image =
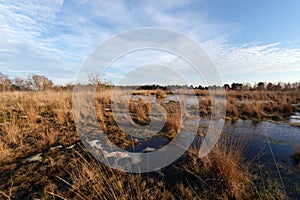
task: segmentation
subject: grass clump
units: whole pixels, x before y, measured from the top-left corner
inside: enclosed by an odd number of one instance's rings
[[[257,175],[252,164],[245,161],[245,154],[247,154],[247,144],[245,144],[246,139],[241,139],[231,138],[234,136],[222,135],[221,138],[209,154],[202,158],[198,157],[198,152],[193,148],[189,150],[188,161],[183,164],[183,171],[190,174],[191,176],[188,180],[189,187],[184,189],[183,186],[179,186],[180,191],[188,194],[186,199],[266,199],[285,199],[286,195],[285,194],[278,184],[270,184],[270,182],[266,183],[264,182],[272,179],[269,178],[265,180],[262,176]],[[195,188],[198,188],[198,192],[196,192]],[[193,188],[195,190],[189,190]]]
[[[156,91],[156,98],[158,99],[162,99],[167,97],[167,94],[164,90],[158,89]]]
[[[196,183],[199,183],[205,190],[204,196],[201,198],[206,198],[215,197],[221,199],[242,199],[246,197],[248,192],[247,187],[251,182],[251,177],[250,170],[249,166],[243,163],[243,154],[241,146],[237,145],[229,144],[225,141],[216,144],[213,150],[206,156],[202,158],[199,158],[196,151],[192,149],[189,152],[191,161],[184,166],[185,170],[193,174],[197,178]]]
[[[70,176],[70,182],[63,179],[60,179],[71,187],[68,193],[56,195],[53,196],[65,196],[66,198],[79,199],[99,199],[120,200],[118,199],[127,200],[134,200],[138,199],[141,200],[145,199],[154,200],[158,199],[167,200],[175,199],[169,190],[168,191],[162,181],[158,181],[152,178],[148,178],[144,177],[140,174],[131,174],[119,171],[105,166],[97,161],[86,152],[80,153],[76,151],[75,157],[70,164],[72,170],[69,172]]]

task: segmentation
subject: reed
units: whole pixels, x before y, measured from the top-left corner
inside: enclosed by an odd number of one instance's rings
[[[90,156],[86,149],[81,152],[75,151],[74,158],[70,164],[72,171],[69,171],[71,181],[69,182],[61,178],[60,179],[68,185],[69,185],[71,194],[67,194],[66,199],[71,195],[73,199],[104,199],[117,200],[122,199],[126,200],[147,199],[160,199],[164,200],[175,199],[171,193],[166,188],[163,182],[154,180],[153,178],[145,178],[140,174],[128,174],[105,166]],[[58,196],[64,196],[63,194]]]
[[[189,149],[188,160],[182,165],[184,173],[187,173],[192,175],[188,180],[189,187],[185,187],[181,184],[178,185],[179,190],[185,195],[186,199],[286,199],[287,197],[284,191],[276,181],[270,178],[267,179],[257,174],[257,170],[253,163],[245,160],[245,155],[249,154],[248,149],[247,138],[243,137],[230,136],[223,132],[221,138],[209,154],[202,158],[198,158],[198,152],[193,148]],[[201,192],[196,192],[191,188],[200,188]]]
[[[145,177],[141,175],[130,175],[105,167],[87,155],[87,152],[71,157],[67,154],[67,147],[79,141],[74,122],[72,110],[72,93],[68,91],[54,91],[2,92],[0,98],[0,171],[2,179],[0,181],[0,198],[7,198],[18,199],[26,197],[26,190],[38,187],[47,195],[39,198],[49,199],[53,198],[92,199],[180,199],[215,198],[240,199],[265,197],[270,198],[284,197],[279,189],[278,196],[272,195],[272,188],[257,195],[262,192],[255,187],[255,178],[248,164],[243,161],[243,144],[227,141],[220,141],[209,155],[203,158],[198,158],[193,150],[189,150],[189,159],[183,168],[184,175],[192,174],[198,180],[190,185],[178,183],[177,188],[169,188],[163,181]],[[295,92],[233,91],[227,91],[227,118],[256,119],[260,120],[269,119],[286,119],[294,112],[300,112],[300,94]],[[109,89],[95,93],[95,104],[97,116],[100,124],[110,140],[122,148],[128,148],[139,142],[132,141],[128,135],[117,126],[110,109],[112,90]],[[172,139],[180,127],[182,114],[178,102],[170,102],[161,103],[166,112],[166,123],[163,130],[166,136]],[[129,108],[131,116],[137,123],[146,125],[150,121],[149,114],[152,108],[151,103],[143,100],[139,99],[130,101]],[[201,117],[211,116],[211,107],[213,103],[208,91],[196,91],[196,94],[202,97],[199,107],[195,106],[195,111],[200,108]],[[23,159],[39,152],[46,152],[52,158],[47,158],[40,163],[27,163]],[[66,151],[56,152],[55,157],[49,148],[62,145]],[[67,180],[61,189],[61,183],[57,179],[49,178],[50,174],[60,176],[62,180]],[[299,166],[299,151],[292,156]],[[144,95],[151,95],[158,91],[140,91]],[[65,175],[62,171],[66,168],[70,174]],[[10,189],[11,182],[18,182],[12,188]],[[66,185],[70,188],[66,193]],[[122,91],[125,96],[128,91]],[[35,198],[34,195],[27,198]],[[125,101],[120,103],[125,105]]]
[[[151,122],[150,121],[149,113],[152,106],[150,102],[147,102],[145,101],[141,98],[140,98],[136,101],[132,101],[131,99],[129,106],[129,110],[131,114],[131,116],[134,122],[141,125],[147,125]]]
[[[158,99],[162,99],[167,97],[167,93],[164,91],[160,89],[157,89],[156,92],[156,98]]]
[[[72,136],[73,139],[79,140],[74,131],[65,131],[74,129],[74,123],[71,108],[71,92],[66,92],[42,91],[40,92],[5,92],[5,95],[0,95],[0,103],[5,106],[0,106],[0,123],[1,121],[0,130],[0,157],[3,159],[16,159],[18,154],[14,157],[7,157],[18,148],[22,153],[27,148],[28,153],[48,146],[60,141],[62,143],[67,143]],[[28,150],[28,146],[31,146],[31,151]]]
[[[198,179],[197,183],[199,183],[203,187],[207,189],[205,193],[202,198],[207,198],[211,197],[227,199],[241,199],[245,198],[248,192],[247,187],[251,182],[251,177],[249,165],[245,164],[243,159],[243,155],[245,150],[244,145],[240,140],[234,140],[227,137],[222,137],[222,138],[208,155],[202,158],[198,158],[198,152],[193,149],[189,149],[189,154],[191,161],[187,164],[184,165],[184,169],[188,172],[192,173]]]

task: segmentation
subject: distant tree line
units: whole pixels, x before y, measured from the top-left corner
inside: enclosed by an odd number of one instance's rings
[[[174,89],[189,89],[210,90],[216,90],[221,89],[237,91],[300,91],[300,82],[292,83],[287,83],[279,82],[275,84],[275,83],[268,82],[270,83],[261,82],[252,84],[248,83],[244,84],[240,83],[225,84],[222,86],[213,85],[211,86],[203,86],[201,85],[197,86],[189,85],[191,86],[183,85],[172,85],[166,86],[154,85],[134,86],[130,86],[133,88],[149,90],[153,90],[158,89],[167,90],[171,88]],[[129,86],[123,86],[124,88]]]
[[[46,77],[42,75],[36,75],[32,74],[26,78],[16,77],[13,79],[9,79],[7,75],[5,75],[0,72],[0,91],[31,91],[38,90],[36,91],[48,90],[54,88],[54,86],[53,82]]]
[[[139,86],[141,85],[121,86],[114,86],[111,82],[101,79],[101,75],[89,75],[88,85],[96,85],[98,89],[106,89],[116,87],[123,89],[153,90],[160,89],[164,90],[175,89],[188,89],[211,90],[216,90],[221,89],[237,91],[300,91],[300,82],[290,83],[285,83],[281,82],[275,83],[271,83],[261,82],[253,84],[252,85],[248,83],[244,84],[240,83],[224,84],[223,86],[219,86],[213,85],[211,86],[175,85],[164,86],[152,84],[153,85],[147,85]],[[32,74],[26,78],[16,77],[12,79],[0,72],[0,91],[33,91],[56,90],[72,90],[74,86],[73,84],[69,84],[64,86],[54,85],[52,81],[43,75],[38,75]]]
[[[300,91],[300,82],[292,83],[287,83],[279,82],[275,84],[270,82],[269,83],[263,82],[259,82],[259,83],[251,85],[252,84],[232,83],[231,85],[227,84],[223,85],[226,90],[245,91],[287,91]]]

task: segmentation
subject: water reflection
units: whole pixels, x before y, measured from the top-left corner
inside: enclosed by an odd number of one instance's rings
[[[300,113],[298,112],[294,113],[290,118],[290,123],[295,124],[300,124]]]

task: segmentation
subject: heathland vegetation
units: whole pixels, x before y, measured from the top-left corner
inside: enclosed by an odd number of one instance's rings
[[[0,73],[0,199],[150,199],[288,199],[286,192],[275,178],[270,177],[266,179],[254,168],[254,164],[247,157],[247,142],[240,137],[238,139],[224,132],[216,147],[205,158],[199,158],[195,150],[192,146],[184,156],[161,172],[155,172],[148,174],[129,174],[104,166],[91,156],[82,144],[76,131],[72,109],[72,90],[75,85],[57,86],[45,76],[33,75],[28,78],[16,78],[12,80]],[[135,89],[134,95],[139,97],[130,99],[129,109],[131,117],[134,123],[141,125],[149,124],[150,120],[149,113],[152,107],[151,100],[144,100],[142,96],[153,96],[159,99],[163,99],[170,95],[176,95],[168,88],[177,88],[183,92],[192,89],[199,100],[198,105],[190,105],[199,111],[201,118],[208,118],[214,114],[211,108],[213,101],[210,97],[211,92],[217,93],[221,86],[204,87],[200,86],[171,86],[167,87],[155,85],[148,86],[114,86],[95,77],[91,77],[90,84],[97,84],[97,91],[95,95],[95,106],[98,120],[104,132],[113,143],[125,149],[140,143],[138,138],[133,139],[125,132],[117,126],[110,108],[112,90],[117,87],[123,90],[130,89]],[[247,119],[257,122],[264,120],[284,121],[289,119],[292,114],[300,111],[300,83],[261,83],[252,85],[236,83],[222,86],[226,91],[227,104],[225,120]],[[157,134],[171,140],[176,134],[180,126],[180,105],[175,101],[167,100],[161,102],[167,113],[166,122],[162,130]],[[207,127],[199,127],[198,133],[200,138],[205,136]],[[292,156],[299,167],[299,151]]]

